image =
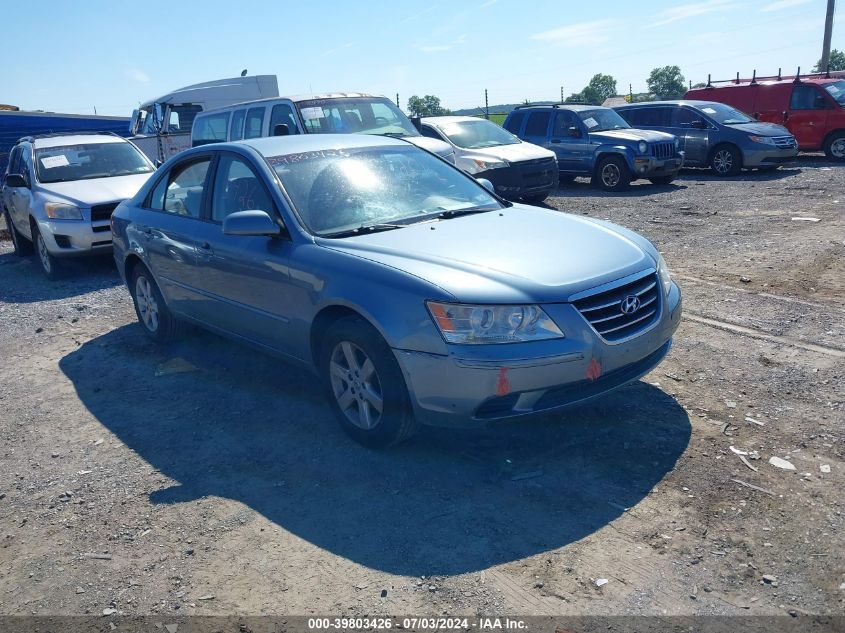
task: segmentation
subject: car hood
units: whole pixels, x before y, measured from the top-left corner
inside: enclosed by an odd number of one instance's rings
[[[738,124],[725,126],[730,129],[734,129],[751,134],[761,136],[786,136],[792,134],[784,127],[777,124],[761,122],[756,122],[752,123]]]
[[[632,128],[624,128],[626,129],[610,130],[590,133],[591,140],[598,140],[602,142],[617,142],[621,141],[636,142],[642,140],[650,142],[670,141],[674,141],[675,136],[671,134],[654,130],[644,130]]]
[[[153,172],[115,177],[52,183],[39,183],[38,188],[51,197],[59,198],[78,206],[89,207],[93,205],[119,201],[132,197],[148,179]]]
[[[554,158],[555,154],[551,151],[530,143],[523,142],[521,143],[502,145],[490,147],[458,150],[466,155],[480,158],[489,157],[506,160],[510,163],[547,158]]]
[[[656,266],[654,256],[647,253],[645,240],[620,227],[556,211],[520,205],[501,210],[412,225],[406,228],[342,239],[317,238],[317,244],[351,255],[371,260],[429,281],[462,302],[535,303],[565,302],[574,293]]]
[[[418,146],[449,160],[454,164],[454,150],[452,146],[443,141],[423,136],[406,136],[402,138]]]

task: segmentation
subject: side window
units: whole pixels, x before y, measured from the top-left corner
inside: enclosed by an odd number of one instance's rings
[[[824,96],[814,85],[796,85],[793,89],[790,102],[790,110],[801,110],[826,109],[826,101]]]
[[[218,164],[214,184],[211,213],[213,222],[221,222],[229,215],[236,212],[248,210],[262,210],[272,214],[274,207],[269,195],[261,180],[243,159],[229,155],[222,155]]]
[[[551,112],[547,111],[541,112],[534,112],[529,115],[525,131],[525,136],[545,136],[547,132],[550,120]]]
[[[216,114],[211,114],[204,116],[197,117],[196,124],[196,129],[193,135],[193,140],[195,145],[200,145],[209,143],[222,142],[227,140],[227,132],[230,114],[228,111]]]
[[[256,138],[261,137],[264,114],[265,107],[261,107],[249,109],[246,116],[244,134],[244,139]]]
[[[556,113],[552,135],[555,137],[563,137],[569,135],[568,128],[571,127],[578,127],[578,126],[574,113],[567,111],[560,111]]]
[[[284,103],[275,105],[272,110],[271,115],[269,131],[270,136],[274,135],[275,127],[280,124],[286,124],[288,127],[288,135],[298,134],[299,132],[293,112],[290,105]]]
[[[165,197],[170,174],[165,174],[157,183],[149,196],[146,207],[151,209],[163,211],[164,209]]]
[[[32,159],[30,147],[21,148],[20,172],[28,184],[32,184]]]
[[[21,146],[15,146],[12,150],[9,160],[7,171],[10,174],[21,174],[20,166]]]
[[[243,139],[243,129],[246,110],[238,110],[233,112],[229,139],[233,141]]]
[[[195,117],[202,111],[202,107],[198,105],[186,104],[182,105],[170,106],[168,132],[171,133],[190,133]]]
[[[504,127],[509,131],[514,134],[518,134],[525,116],[525,113],[516,113],[511,116],[507,121]]]
[[[163,201],[159,190],[164,180],[156,186],[151,197],[151,206],[166,212],[192,217],[199,218],[201,213],[201,203],[207,172],[212,158],[204,158],[200,160],[178,165],[173,168],[166,179],[167,184],[164,190]],[[160,206],[154,206],[157,202]]]
[[[640,127],[667,127],[671,125],[671,108],[647,107],[632,109],[628,119],[630,125],[635,128]]]
[[[420,132],[423,136],[439,140],[443,140],[441,136],[437,132],[436,130],[429,126],[425,125],[420,125]]]
[[[691,128],[695,122],[703,122],[704,120],[702,116],[696,111],[690,108],[682,107],[674,108],[672,126],[680,128]]]

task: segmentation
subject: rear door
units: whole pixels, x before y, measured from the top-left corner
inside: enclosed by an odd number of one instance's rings
[[[796,138],[801,149],[813,149],[821,147],[827,126],[828,111],[833,107],[828,103],[827,94],[818,86],[814,84],[800,83],[794,85],[791,94],[788,115],[785,125]]]

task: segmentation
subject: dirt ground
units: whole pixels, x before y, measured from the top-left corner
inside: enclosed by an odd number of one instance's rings
[[[474,432],[426,429],[410,442],[383,453],[353,445],[339,430],[313,376],[208,333],[196,332],[166,349],[146,341],[110,259],[77,262],[62,282],[45,281],[33,260],[15,258],[7,240],[0,249],[0,614],[285,614],[316,615],[563,614],[845,614],[844,435],[845,412],[845,167],[811,155],[792,168],[722,180],[691,169],[670,187],[636,183],[627,194],[601,195],[580,179],[547,201],[556,209],[611,220],[639,231],[658,244],[685,296],[685,317],[670,355],[651,375],[597,402],[537,420]],[[795,471],[773,467],[771,456],[789,460]]]

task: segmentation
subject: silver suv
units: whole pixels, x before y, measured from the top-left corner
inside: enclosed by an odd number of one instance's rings
[[[21,138],[11,152],[4,181],[0,194],[0,205],[13,240],[16,255],[24,256],[36,250],[41,268],[48,278],[55,279],[61,272],[61,258],[111,251],[112,242],[110,219],[112,212],[120,202],[134,195],[155,169],[149,159],[129,141],[110,133],[45,135]]]

